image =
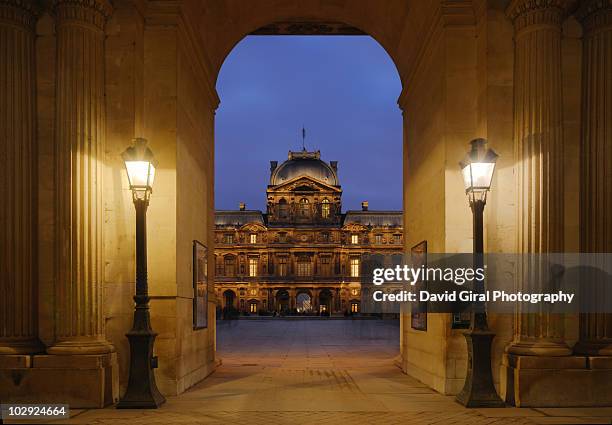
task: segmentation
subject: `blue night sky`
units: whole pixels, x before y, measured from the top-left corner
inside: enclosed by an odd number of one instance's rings
[[[238,209],[238,202],[245,201],[248,209],[265,209],[270,160],[285,161],[289,150],[301,150],[301,125],[306,127],[306,149],[321,151],[322,160],[338,160],[339,176],[343,191],[343,210],[360,209],[361,201],[368,200],[371,209],[402,209],[402,116],[396,102],[401,90],[401,84],[394,64],[382,47],[369,36],[248,36],[236,46],[223,64],[217,83],[221,103],[216,115],[216,157],[215,196],[217,209]]]

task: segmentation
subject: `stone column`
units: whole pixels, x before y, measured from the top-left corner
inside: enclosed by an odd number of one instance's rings
[[[543,254],[563,251],[564,230],[562,106],[561,55],[561,24],[565,14],[566,0],[512,0],[506,12],[513,22],[515,31],[514,98],[514,140],[516,152],[518,195],[518,252],[522,254]],[[516,316],[514,341],[507,349],[510,354],[557,356],[572,353],[564,341],[562,316],[549,313],[543,308],[537,313],[526,314],[519,312]],[[525,263],[518,273],[518,287],[526,289],[529,276],[538,276],[543,271]]]
[[[57,0],[55,4],[57,32],[56,113],[55,143],[56,147],[56,221],[57,225],[56,244],[56,316],[55,320],[56,344],[47,351],[51,354],[99,354],[113,351],[113,347],[105,340],[102,313],[102,182],[105,116],[104,81],[105,58],[104,51],[104,25],[112,10],[107,0]]]
[[[610,117],[612,106],[612,0],[589,0],[583,2],[576,14],[583,26],[582,128],[581,212],[581,251],[588,253],[612,253],[612,186],[610,182],[612,178],[612,121]],[[596,313],[588,313],[580,316],[580,340],[575,349],[576,353],[594,355],[612,355],[612,314]],[[598,296],[610,296],[609,292]]]
[[[0,209],[0,354],[22,354],[40,351],[41,345],[37,338],[37,276],[36,239],[37,217],[36,213],[37,193],[36,178],[37,174],[35,70],[35,28],[37,11],[34,1],[0,0],[0,99],[0,192],[2,201]]]

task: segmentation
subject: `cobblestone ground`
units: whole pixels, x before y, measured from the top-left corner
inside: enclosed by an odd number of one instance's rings
[[[261,321],[243,320],[218,324],[218,352],[224,363],[210,377],[180,396],[170,398],[161,409],[151,411],[106,409],[75,411],[71,419],[60,423],[85,424],[309,424],[492,424],[611,423],[612,409],[467,409],[454,402],[454,398],[439,394],[401,372],[393,363],[398,354],[399,326],[396,322],[356,320],[279,320]]]

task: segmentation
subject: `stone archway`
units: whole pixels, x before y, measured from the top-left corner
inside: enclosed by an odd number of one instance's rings
[[[291,301],[289,291],[284,289],[279,289],[281,290],[276,291],[275,297],[276,307],[276,311],[279,313],[288,313],[291,308]]]
[[[6,227],[14,237],[1,239],[3,253],[15,253],[6,262],[12,280],[0,302],[0,308],[11,319],[0,340],[3,354],[17,355],[10,364],[27,365],[32,394],[56,384],[57,394],[78,394],[84,385],[94,389],[90,398],[63,399],[74,407],[100,406],[114,402],[127,381],[128,354],[125,337],[133,304],[134,242],[133,207],[120,155],[134,136],[147,138],[160,163],[149,211],[149,276],[152,320],[168,329],[182,329],[158,335],[160,389],[166,394],[177,394],[214,370],[215,326],[194,330],[191,323],[192,245],[195,239],[207,246],[212,265],[214,243],[210,222],[213,213],[214,115],[219,102],[214,86],[224,59],[238,41],[254,31],[350,31],[359,30],[374,37],[394,60],[404,88],[398,102],[404,114],[404,173],[405,251],[425,239],[431,252],[463,252],[471,246],[471,221],[456,163],[463,157],[469,139],[486,136],[501,156],[487,209],[487,248],[489,252],[542,252],[558,250],[565,240],[571,249],[611,251],[601,236],[612,227],[594,206],[610,203],[612,192],[595,184],[609,176],[603,166],[580,192],[578,167],[555,150],[568,143],[567,157],[580,158],[580,144],[597,147],[583,152],[584,167],[598,163],[597,152],[610,142],[597,127],[605,120],[605,102],[591,102],[592,92],[610,96],[598,74],[604,75],[607,64],[593,53],[608,43],[609,26],[607,2],[584,1],[576,11],[565,8],[571,2],[539,2],[514,0],[506,11],[502,2],[373,0],[337,1],[253,0],[246,2],[228,0],[135,2],[99,0],[43,2],[55,10],[37,8],[33,2],[0,0],[2,36],[1,79],[15,89],[1,99],[2,131],[12,143],[3,158],[9,197],[3,204]],[[449,317],[439,316],[428,323],[428,333],[415,332],[403,315],[402,368],[442,393],[455,394],[462,383],[462,369],[447,366],[465,364],[463,338],[449,329]],[[513,331],[512,317],[497,320],[498,337],[493,350],[495,377],[499,376],[504,347],[514,339],[513,352],[520,356],[526,341],[553,341],[556,348],[563,345],[563,323],[550,318],[551,334],[541,335],[527,323]],[[584,87],[580,87],[576,59],[560,46],[569,42],[586,47],[582,59]],[[65,366],[65,354],[89,352],[93,359],[83,370]],[[590,334],[593,327],[582,327],[574,336],[592,349],[603,336]],[[520,153],[543,149],[514,163],[515,146]],[[46,383],[47,370],[51,370],[63,379]],[[529,78],[538,69],[553,70],[537,79]],[[214,311],[214,292],[210,288],[209,311]],[[16,394],[13,382],[6,381],[9,395]],[[561,38],[565,23],[571,31]],[[597,324],[608,318],[591,318]],[[418,360],[428,358],[427,368]]]
[[[296,309],[299,314],[308,314],[312,312],[313,308],[313,302],[312,297],[310,291],[306,290],[302,290],[297,292],[296,299]]]

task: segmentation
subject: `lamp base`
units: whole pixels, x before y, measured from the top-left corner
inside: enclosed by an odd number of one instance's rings
[[[157,334],[149,330],[133,330],[126,334],[130,345],[130,365],[128,386],[124,395],[116,406],[119,409],[150,409],[157,408],[165,402],[165,399],[156,386],[155,378],[153,369],[157,366],[157,358],[153,358],[153,345]]]
[[[504,407],[505,403],[499,396],[494,388],[491,366],[491,345],[495,334],[487,330],[475,330],[471,329],[464,334],[468,345],[468,370],[464,386],[462,390],[456,397],[456,401],[467,407]]]

